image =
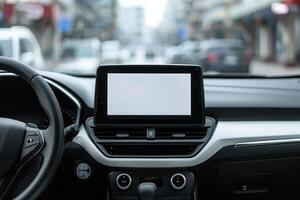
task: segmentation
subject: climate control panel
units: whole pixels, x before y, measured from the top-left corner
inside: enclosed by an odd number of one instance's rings
[[[155,197],[155,199],[166,199],[170,200],[174,199],[179,200],[190,200],[194,199],[195,191],[194,192],[195,184],[195,178],[193,172],[181,171],[165,171],[157,170],[157,173],[154,169],[147,171],[142,170],[132,171],[115,171],[110,173],[108,178],[109,180],[109,190],[110,198],[114,200],[133,199],[140,199],[146,194]]]

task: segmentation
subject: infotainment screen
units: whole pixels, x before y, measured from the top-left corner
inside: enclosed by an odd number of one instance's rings
[[[97,72],[95,107],[95,124],[176,124],[180,123],[185,124],[204,124],[204,109],[203,86],[202,73],[201,68],[196,66],[162,65],[132,65],[130,66],[118,65],[112,66],[100,66]]]
[[[176,115],[191,116],[191,74],[167,74],[169,73],[161,74],[159,73],[155,74],[151,73],[147,74],[143,73],[107,73],[107,115],[110,116],[119,115],[132,116],[136,115],[151,116],[153,115],[172,116]]]

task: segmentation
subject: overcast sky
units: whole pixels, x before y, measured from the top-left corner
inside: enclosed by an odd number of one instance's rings
[[[154,28],[158,26],[159,26],[160,23],[164,14],[165,7],[167,2],[167,0],[120,0],[120,5],[123,7],[127,7],[131,6],[140,5],[144,7],[145,13],[145,23],[147,27]]]

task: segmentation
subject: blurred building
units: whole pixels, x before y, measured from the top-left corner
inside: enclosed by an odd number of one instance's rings
[[[119,39],[124,43],[130,43],[134,42],[138,43],[142,42],[144,38],[143,39],[145,28],[145,17],[144,8],[141,6],[133,6],[131,7],[123,7],[119,8],[118,28],[119,34]]]
[[[61,40],[65,37],[97,37],[102,40],[110,40],[116,38],[117,12],[117,0],[1,0],[0,5],[0,25],[7,26],[22,25],[30,28],[37,38],[45,57],[53,61],[57,56],[59,50]]]
[[[258,59],[266,61],[279,61],[288,65],[293,65],[299,59],[300,55],[300,0],[265,0],[261,1],[245,0],[201,0],[201,4],[203,28],[206,32],[207,37],[238,37],[245,41],[246,45],[251,48],[254,55]]]
[[[168,0],[167,6],[166,6],[164,18],[162,23],[162,27],[165,31],[166,39],[169,40],[169,43],[178,44],[183,42],[187,40],[200,40],[202,37],[202,5],[201,7],[202,1],[194,0]]]
[[[163,17],[160,29],[161,30],[163,31],[163,37],[165,42],[172,45],[177,45],[182,42],[186,40],[187,40],[187,28],[184,19],[183,5],[184,1],[180,0],[168,0],[165,10],[164,17]]]
[[[202,35],[202,17],[201,19],[202,11],[202,2],[198,0],[183,0],[182,4],[183,8],[183,19],[186,25],[187,29],[187,36],[189,40],[197,40],[201,39]]]
[[[73,36],[76,35],[80,37],[97,37],[101,40],[112,40],[116,38],[117,30],[117,16],[118,4],[117,0],[74,0],[76,7],[76,14]]]

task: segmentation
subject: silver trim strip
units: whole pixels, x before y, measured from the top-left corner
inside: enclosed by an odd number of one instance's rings
[[[59,90],[63,93],[74,102],[77,108],[76,119],[76,123],[79,124],[80,117],[81,113],[81,105],[78,99],[68,91],[58,84],[51,80],[47,78],[44,79],[49,83],[47,84],[51,85]]]
[[[237,143],[235,144],[235,148],[242,148],[256,146],[267,146],[272,145],[285,144],[296,143],[300,143],[300,138],[296,138],[294,139],[287,139],[273,140],[257,141],[251,142],[247,142]]]
[[[81,126],[79,134],[73,139],[74,142],[82,146],[95,160],[104,165],[114,167],[151,168],[162,168],[189,167],[201,164],[210,158],[222,148],[228,146],[234,146],[239,143],[280,140],[283,141],[288,141],[300,140],[300,121],[224,121],[219,121],[215,131],[207,145],[197,154],[191,158],[110,158],[105,156],[90,139],[86,131],[84,126]]]

